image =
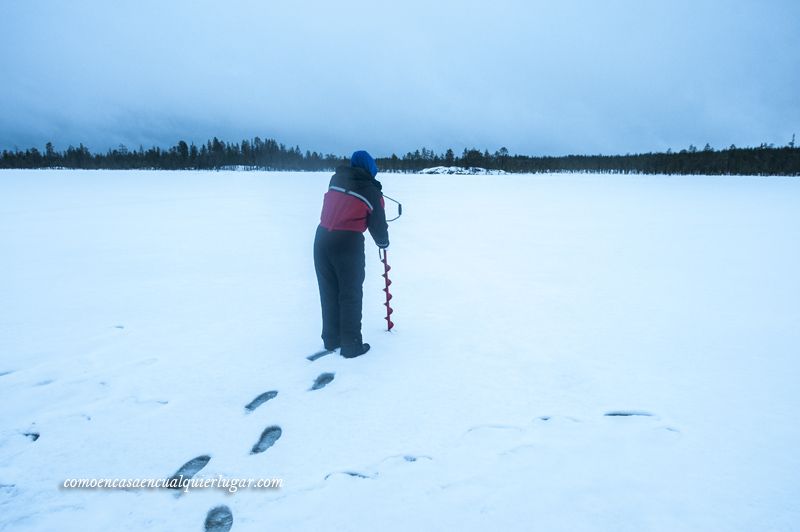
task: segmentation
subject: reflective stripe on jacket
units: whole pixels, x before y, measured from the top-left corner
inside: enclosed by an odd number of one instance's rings
[[[325,193],[321,216],[320,225],[330,231],[352,231],[363,232],[369,229],[371,235],[379,247],[385,247],[389,245],[388,232],[388,226],[386,222],[383,197],[380,191],[380,183],[362,168],[340,167],[331,179],[328,192]]]

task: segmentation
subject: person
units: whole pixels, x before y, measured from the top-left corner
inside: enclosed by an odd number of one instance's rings
[[[316,230],[313,255],[320,296],[322,312],[322,339],[326,350],[341,348],[340,353],[344,358],[353,358],[368,352],[370,345],[362,341],[361,327],[362,309],[362,290],[365,274],[364,232],[368,229],[377,247],[384,249],[389,246],[388,228],[381,183],[374,178],[378,172],[377,163],[367,151],[360,150],[353,153],[349,166],[341,166],[336,169],[324,198],[320,222]]]

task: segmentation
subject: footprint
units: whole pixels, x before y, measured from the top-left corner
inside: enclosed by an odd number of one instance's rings
[[[466,432],[466,434],[479,431],[505,431],[522,432],[523,428],[518,426],[501,424],[484,424],[471,427]]]
[[[486,424],[471,427],[462,434],[458,447],[470,449],[475,445],[489,446],[494,448],[508,446],[510,442],[518,442],[524,435],[525,429],[521,427],[511,425],[495,424]]]
[[[377,478],[381,475],[381,471],[391,470],[397,467],[403,467],[410,463],[414,463],[421,460],[432,461],[432,457],[424,455],[414,455],[406,454],[404,455],[392,455],[385,458],[375,465],[364,468],[360,471],[354,470],[349,470],[335,471],[328,474],[323,478],[326,480],[336,475],[345,475],[356,478],[363,479],[373,479]]]
[[[317,390],[324,387],[334,380],[334,373],[321,373],[316,379],[309,391]]]
[[[637,417],[642,418],[646,418],[654,421],[642,421],[638,422],[632,421],[621,421],[617,424],[620,428],[624,426],[631,430],[635,430],[638,437],[643,438],[643,441],[653,444],[661,444],[665,442],[676,441],[682,437],[681,431],[673,426],[659,423],[660,417],[651,412],[639,410],[618,410],[606,412],[604,416],[611,417],[632,418]]]
[[[48,379],[35,383],[34,387],[35,386],[44,386],[52,383],[55,381],[52,379]]]
[[[547,415],[543,415],[534,419],[534,422],[550,422],[554,424],[558,424],[564,421],[568,421],[572,423],[581,423],[580,419],[570,416],[556,415],[558,416]]]
[[[208,513],[205,521],[204,530],[207,532],[227,532],[231,529],[233,522],[233,516],[231,510],[226,506],[223,505],[212,508]]]
[[[38,432],[26,432],[22,434],[30,439],[30,440],[35,442],[39,439],[40,435]]]
[[[341,474],[356,478],[365,479],[374,478],[373,476],[358,472],[354,471],[336,471],[338,472],[333,472],[326,475],[323,479],[327,480],[332,476]]]
[[[506,456],[519,454],[533,452],[541,452],[541,446],[537,444],[529,443],[524,443],[526,444],[521,444],[499,453],[500,456]]]
[[[255,454],[263,452],[272,446],[282,436],[282,429],[277,426],[270,426],[263,431],[257,443],[251,448],[251,454]]]
[[[170,487],[170,489],[181,489],[180,481],[190,479],[194,476],[207,465],[211,458],[209,455],[201,455],[189,461],[179,468],[179,470],[168,480],[176,482],[175,487]]]
[[[4,376],[13,373],[13,370],[8,370],[10,371],[4,371],[0,372],[0,376]]]
[[[308,361],[314,361],[322,357],[335,352],[334,350],[322,350],[306,357]]]
[[[153,404],[166,405],[170,402],[165,399],[142,399],[138,397],[134,396],[129,396],[125,398],[124,397],[123,401],[140,405],[151,405]]]
[[[392,455],[384,459],[379,463],[379,467],[385,467],[388,465],[395,465],[398,463],[406,462],[407,463],[413,463],[422,460],[432,461],[432,457],[425,455],[411,455],[407,454],[405,455]]]
[[[269,391],[259,395],[248,404],[244,408],[249,412],[253,411],[264,403],[274,398],[278,395],[278,391]]]

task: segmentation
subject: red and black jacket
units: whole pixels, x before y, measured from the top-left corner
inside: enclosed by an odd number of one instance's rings
[[[385,214],[383,197],[380,182],[373,178],[368,171],[357,167],[342,166],[336,169],[336,173],[332,176],[327,194],[325,193],[320,225],[329,231],[348,231],[363,232],[368,229],[377,246],[383,248],[389,246],[388,229]]]

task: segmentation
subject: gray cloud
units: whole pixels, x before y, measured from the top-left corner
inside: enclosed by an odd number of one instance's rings
[[[170,145],[179,139],[201,142],[214,135],[230,141],[257,135],[328,152],[344,153],[361,146],[378,154],[401,153],[424,145],[439,150],[475,146],[492,150],[505,146],[517,153],[623,153],[710,144],[716,147],[787,142],[800,125],[800,30],[800,4],[794,1],[637,1],[631,0],[546,2],[503,0],[382,3],[355,0],[282,2],[232,1],[6,1],[0,21],[0,73],[0,148],[41,146],[50,139],[59,147],[82,142],[97,151],[117,145]]]

